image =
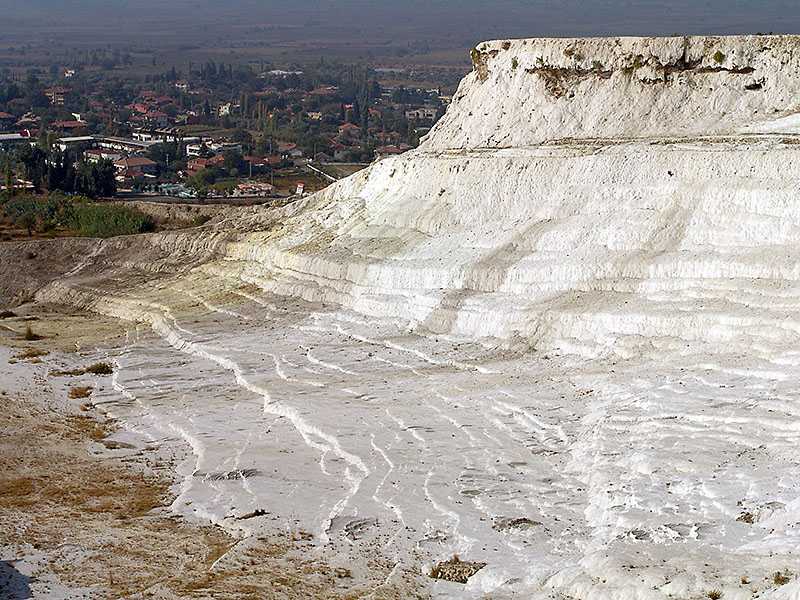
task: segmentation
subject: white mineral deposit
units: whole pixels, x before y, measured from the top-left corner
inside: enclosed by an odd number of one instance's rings
[[[311,552],[339,553],[355,574],[374,552],[419,575],[418,585],[436,598],[629,599],[702,598],[718,592],[726,599],[798,599],[800,582],[774,579],[774,572],[800,572],[800,131],[800,36],[707,37],[502,40],[482,43],[473,52],[474,71],[463,80],[447,112],[418,149],[390,158],[281,209],[257,209],[196,230],[110,240],[95,248],[75,269],[37,291],[36,301],[73,306],[118,318],[128,337],[124,347],[92,354],[116,365],[112,383],[93,398],[125,426],[113,435],[127,441],[185,448],[171,510],[190,520],[216,523],[244,538],[293,526],[314,536]],[[427,578],[432,567],[456,554],[461,560],[487,563],[464,584]]]

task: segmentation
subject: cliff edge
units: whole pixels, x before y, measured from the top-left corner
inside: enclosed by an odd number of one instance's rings
[[[677,37],[663,38],[600,38],[500,40],[482,43],[472,50],[473,72],[465,78],[455,95],[452,107],[431,132],[424,147],[430,149],[525,146],[563,139],[677,137],[736,135],[757,124],[767,124],[800,111],[800,36]]]

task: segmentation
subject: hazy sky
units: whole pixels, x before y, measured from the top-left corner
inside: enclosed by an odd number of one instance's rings
[[[0,49],[33,41],[65,46],[74,43],[119,44],[161,46],[188,44],[210,45],[287,43],[292,40],[329,45],[343,41],[352,46],[374,47],[381,43],[406,44],[412,48],[424,43],[434,48],[468,49],[482,40],[521,37],[573,36],[738,34],[755,33],[800,33],[800,0],[406,0],[118,0],[0,0]]]
[[[32,24],[40,22],[105,26],[113,24],[122,18],[140,18],[145,14],[153,21],[160,15],[170,21],[181,15],[184,26],[219,18],[225,23],[273,20],[277,23],[290,25],[310,18],[320,24],[346,27],[349,20],[372,26],[391,25],[402,19],[445,28],[452,24],[441,20],[444,12],[459,26],[469,25],[476,35],[504,33],[503,37],[540,35],[615,35],[619,34],[668,35],[675,33],[741,33],[771,30],[784,33],[800,32],[800,0],[450,0],[291,0],[193,0],[0,0],[0,32],[4,32],[18,23]]]

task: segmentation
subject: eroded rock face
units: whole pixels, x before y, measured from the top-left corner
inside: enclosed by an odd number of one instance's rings
[[[455,95],[453,106],[429,135],[425,148],[517,147],[564,139],[673,137],[729,135],[741,132],[743,127],[795,114],[800,106],[797,74],[800,63],[800,36],[680,37],[665,38],[600,38],[511,40],[480,43],[472,52],[474,72],[466,77]]]

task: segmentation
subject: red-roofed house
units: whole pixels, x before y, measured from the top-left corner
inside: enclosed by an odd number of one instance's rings
[[[145,157],[131,157],[118,160],[114,164],[118,171],[132,170],[136,170],[144,174],[155,174],[157,170],[157,163]]]
[[[243,160],[250,164],[254,167],[263,167],[267,165],[267,160],[263,158],[252,156],[243,156]]]
[[[55,129],[68,130],[72,130],[81,127],[87,126],[87,123],[83,121],[73,120],[66,121],[56,121],[51,124],[51,128]]]
[[[282,156],[285,158],[298,158],[304,156],[302,151],[296,144],[292,144],[281,149]]]
[[[115,175],[115,178],[118,182],[123,183],[129,182],[134,179],[138,177],[143,177],[144,175],[141,171],[134,169],[123,169]]]
[[[196,158],[192,158],[187,161],[187,170],[196,172],[205,168],[208,166],[208,158],[197,157]]]
[[[321,87],[313,90],[308,94],[315,95],[324,95],[335,94],[339,89],[335,87]]]
[[[392,145],[380,147],[375,149],[374,153],[377,158],[388,156],[395,155],[402,153],[400,149]]]
[[[345,135],[358,135],[361,131],[360,127],[350,123],[346,123],[339,126],[338,130],[340,134]]]
[[[169,123],[169,119],[168,115],[160,111],[152,111],[146,113],[142,115],[145,121],[149,123],[158,127],[166,127]]]

